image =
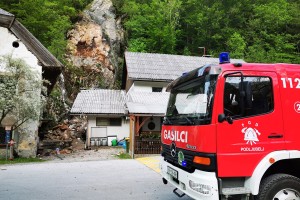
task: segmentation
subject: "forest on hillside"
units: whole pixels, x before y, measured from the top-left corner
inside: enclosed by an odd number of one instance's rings
[[[170,54],[203,55],[203,48],[198,47],[205,47],[206,53],[217,57],[220,51],[230,51],[231,57],[242,58],[249,62],[268,62],[272,63],[277,62],[300,63],[300,0],[187,0],[113,0],[120,14],[125,16],[123,21],[128,35],[127,34],[129,51],[166,53]]]
[[[129,51],[189,55],[203,55],[205,46],[205,53],[216,57],[219,52],[226,51],[231,52],[231,57],[242,58],[249,62],[265,62],[272,63],[277,62],[300,63],[300,0],[294,0],[170,0],[112,0],[118,16],[122,18],[124,27],[126,31],[127,48]],[[92,0],[1,0],[0,7],[12,13],[58,58],[63,62],[66,44],[66,34],[73,24],[80,19],[82,11]]]

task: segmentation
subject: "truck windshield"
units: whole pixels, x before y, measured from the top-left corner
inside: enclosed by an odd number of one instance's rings
[[[213,103],[213,99],[217,77],[217,75],[205,75],[207,76],[198,77],[190,81],[182,83],[171,90],[171,92],[164,124],[192,125],[207,124],[211,123],[211,119]]]

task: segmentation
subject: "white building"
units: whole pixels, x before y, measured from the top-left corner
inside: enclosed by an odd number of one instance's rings
[[[71,114],[76,115],[87,115],[87,146],[93,146],[98,141],[100,141],[102,145],[109,145],[110,147],[112,139],[116,139],[119,141],[129,136],[129,121],[126,114],[126,107],[125,103],[126,95],[124,90],[116,90],[98,89],[93,90],[82,90],[77,96],[75,100],[71,110]]]
[[[187,72],[204,65],[213,63],[218,64],[219,60],[218,58],[161,54],[145,53],[125,52],[125,64],[123,70],[123,81],[122,88],[126,91],[122,91],[126,97],[124,97],[124,102],[120,101],[120,108],[123,107],[124,111],[120,110],[119,113],[123,118],[128,120],[123,121],[122,127],[122,131],[125,131],[126,135],[125,137],[130,137],[130,151],[131,155],[144,154],[156,154],[160,153],[160,134],[163,118],[165,114],[169,97],[169,93],[166,90],[167,85],[185,72]],[[94,123],[96,116],[94,116],[89,123],[88,130],[90,134],[94,128],[102,128],[102,126],[98,126]],[[93,104],[85,104],[87,110],[92,110],[98,107],[101,101],[94,101]],[[71,110],[71,114],[80,114],[73,109],[78,106],[77,99],[83,97],[80,93],[76,99]],[[104,117],[110,113],[100,111],[96,115]],[[81,114],[91,115],[90,111],[82,110]],[[232,59],[233,62],[242,62],[244,61]],[[113,98],[112,96],[106,95],[107,98]],[[110,118],[109,114],[105,117]],[[86,99],[91,98],[86,96]],[[104,94],[103,89],[101,93]]]
[[[48,91],[52,89],[60,73],[63,66],[31,33],[15,18],[15,16],[1,9],[0,10],[0,56],[4,56],[11,55],[12,58],[19,58],[25,61],[33,70],[38,72],[40,79],[44,79],[50,81],[51,85],[48,87]],[[37,149],[39,120],[28,122],[21,126],[26,129],[26,131],[18,132],[18,130],[13,132],[13,139],[15,139],[16,143],[15,149],[20,157],[35,157]],[[0,131],[0,143],[3,149],[3,142],[4,128],[2,123],[2,127]],[[41,90],[34,91],[32,92],[36,92],[37,100],[40,100]]]

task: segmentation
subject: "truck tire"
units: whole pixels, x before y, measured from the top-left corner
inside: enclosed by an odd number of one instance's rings
[[[286,174],[274,174],[262,180],[262,182],[260,186],[259,193],[255,198],[257,200],[287,200],[291,199],[296,200],[300,200],[300,179],[296,177]]]

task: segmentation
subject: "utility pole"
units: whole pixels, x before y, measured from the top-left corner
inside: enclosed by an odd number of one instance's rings
[[[202,57],[205,57],[206,54],[205,47],[198,47],[199,49],[203,49],[203,53]]]

